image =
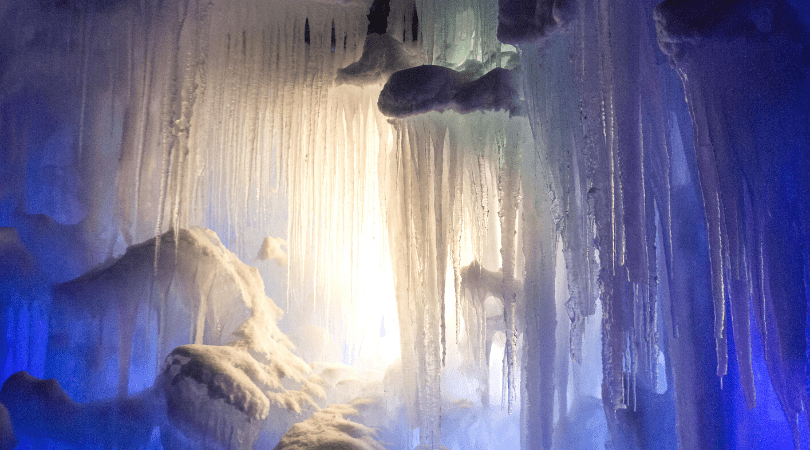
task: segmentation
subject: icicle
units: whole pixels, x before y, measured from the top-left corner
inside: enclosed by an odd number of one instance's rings
[[[88,101],[87,96],[87,89],[89,66],[89,60],[93,44],[92,39],[87,37],[92,35],[92,24],[93,26],[92,12],[90,12],[86,20],[88,30],[85,30],[83,34],[82,51],[83,55],[82,59],[81,74],[81,102],[78,137],[78,144],[77,159],[81,162],[84,149],[84,136],[85,130],[86,110]]]
[[[507,359],[507,377],[505,378],[509,390],[508,409],[510,414],[514,412],[517,386],[516,374],[517,368],[517,344],[518,332],[516,320],[517,304],[517,293],[515,289],[515,270],[517,213],[520,207],[520,196],[519,192],[520,180],[519,168],[520,156],[510,144],[508,148],[506,142],[501,140],[498,144],[498,156],[501,162],[499,174],[498,193],[500,207],[499,214],[501,225],[501,248],[503,279],[502,284],[506,338],[505,354]]]

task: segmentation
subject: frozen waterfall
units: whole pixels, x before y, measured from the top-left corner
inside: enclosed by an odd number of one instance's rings
[[[810,8],[801,0],[8,0],[0,5],[0,433],[0,449],[104,449],[663,449],[810,448]]]

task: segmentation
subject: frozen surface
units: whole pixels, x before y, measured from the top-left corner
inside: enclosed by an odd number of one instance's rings
[[[565,24],[574,18],[577,5],[575,0],[499,0],[498,27],[498,39],[502,42],[511,44],[530,43],[545,37],[558,26]]]

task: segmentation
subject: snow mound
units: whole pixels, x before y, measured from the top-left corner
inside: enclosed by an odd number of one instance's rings
[[[282,385],[281,374],[269,366],[261,364],[244,349],[228,346],[187,345],[176,348],[167,358],[157,383],[165,394],[169,421],[183,433],[185,438],[197,443],[215,444],[228,449],[251,448],[263,429],[264,421],[269,415],[272,401],[273,407],[301,411],[301,401],[308,401],[307,405],[313,410],[317,407],[307,395],[287,394]],[[173,440],[181,439],[174,435]]]
[[[347,84],[362,86],[384,82],[394,73],[413,66],[411,58],[405,50],[404,44],[387,34],[372,33],[366,36],[362,54],[360,59],[346,67],[338,70],[338,74],[335,81],[338,85]]]
[[[110,357],[120,358],[119,386],[127,386],[129,354],[146,339],[136,332],[131,316],[156,296],[160,301],[161,342],[180,342],[172,351],[159,349],[160,354],[168,354],[155,384],[155,390],[165,396],[168,420],[173,426],[166,429],[162,438],[173,448],[193,448],[210,443],[215,448],[249,448],[264,429],[269,415],[275,421],[271,428],[283,427],[278,436],[293,422],[299,420],[318,408],[313,398],[325,396],[323,388],[309,380],[310,366],[292,352],[294,346],[276,324],[283,313],[265,293],[263,281],[257,269],[246,265],[222,245],[214,232],[206,229],[193,228],[172,231],[129,248],[123,256],[77,279],[57,286],[54,297],[59,304],[98,316],[117,312],[120,316],[122,349],[111,352]]]
[[[160,236],[128,248],[124,255],[72,280],[54,287],[54,298],[57,303],[70,305],[94,314],[103,314],[110,304],[135,306],[141,303],[155,301],[167,292],[170,296],[160,300],[167,304],[176,301],[192,312],[197,311],[205,315],[200,319],[197,334],[208,334],[206,343],[225,343],[234,338],[230,335],[250,317],[250,310],[257,306],[268,311],[274,319],[283,313],[271,302],[267,303],[263,283],[257,269],[247,266],[223,246],[213,231],[200,228],[169,230]],[[174,293],[178,298],[169,298]]]
[[[400,118],[432,111],[454,110],[463,114],[481,110],[506,110],[513,114],[519,113],[518,92],[512,71],[497,67],[476,80],[468,81],[463,73],[444,67],[433,65],[423,65],[395,72],[385,84],[378,99],[378,106],[381,112],[387,116]]]
[[[213,231],[201,228],[171,230],[158,237],[130,247],[123,256],[68,282],[57,285],[54,289],[54,301],[73,310],[79,309],[99,318],[111,310],[134,311],[141,305],[154,303],[165,317],[167,342],[175,342],[192,336],[192,343],[220,345],[238,341],[240,346],[264,355],[264,359],[283,353],[291,356],[292,343],[275,325],[283,313],[265,293],[263,281],[257,269],[246,265],[223,245]],[[300,360],[295,363],[300,371],[308,372],[307,364]],[[178,308],[191,313],[192,318],[179,316]],[[163,350],[164,356],[176,345]]]
[[[359,416],[357,410],[348,405],[331,405],[315,413],[309,419],[293,426],[282,438],[273,450],[331,450],[335,449],[348,450],[382,450],[386,449],[376,439],[376,433],[373,429],[347,419]]]

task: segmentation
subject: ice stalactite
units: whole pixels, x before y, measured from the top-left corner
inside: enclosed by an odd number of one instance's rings
[[[536,210],[531,229],[548,231],[541,233],[551,244],[527,235],[524,245],[527,259],[527,333],[544,333],[548,326],[528,323],[531,285],[540,288],[554,279],[554,241],[561,234],[568,278],[571,357],[580,362],[583,323],[594,313],[597,294],[602,303],[603,369],[603,399],[615,445],[634,447],[644,440],[629,419],[645,400],[649,391],[655,391],[659,345],[657,279],[663,275],[655,259],[656,207],[669,217],[669,160],[655,59],[646,49],[654,39],[652,28],[641,19],[649,11],[642,5],[578,1],[575,28],[569,32],[554,33],[539,43],[521,45],[527,110],[537,144],[536,181],[524,187],[526,199],[533,195]],[[539,408],[537,416],[530,413],[524,440],[549,447],[554,389],[564,389],[550,373],[533,381],[527,373],[527,386],[535,397],[526,406]],[[530,349],[525,364],[544,367],[536,361],[547,360],[550,368],[555,356]],[[533,268],[529,263],[529,253],[538,253]],[[538,317],[554,317],[551,308]],[[535,298],[555,298],[551,291]],[[570,63],[566,62],[565,54],[576,55]],[[532,284],[531,269],[538,281]],[[553,343],[553,333],[544,339]]]
[[[776,2],[751,5],[742,2],[712,3],[701,7],[703,21],[689,11],[690,6],[664,2],[655,9],[660,48],[669,56],[681,78],[694,127],[698,169],[707,220],[714,301],[718,375],[726,374],[727,356],[726,343],[729,321],[732,325],[741,385],[749,408],[756,406],[757,394],[752,371],[750,310],[754,312],[771,381],[799,446],[798,415],[808,404],[805,367],[807,342],[806,338],[808,210],[806,172],[808,167],[807,132],[810,115],[807,109],[807,63],[796,56],[807,52],[807,29],[788,2]]]
[[[559,218],[559,189],[556,185],[548,155],[555,150],[553,146],[557,144],[549,134],[548,123],[541,120],[546,109],[539,101],[544,97],[524,84],[527,113],[534,137],[534,147],[527,150],[523,159],[522,188],[524,197],[523,228],[532,231],[523,235],[523,252],[525,259],[524,295],[525,299],[525,341],[537,344],[525,346],[523,354],[522,406],[521,410],[522,432],[522,443],[523,447],[551,448],[553,428],[553,415],[555,384],[556,322],[554,286],[556,249]],[[523,49],[523,57],[526,73],[542,70],[540,55],[531,48]]]
[[[448,230],[439,226],[445,204],[441,203],[442,191],[456,186],[456,174],[444,174],[445,157],[455,157],[445,146],[444,137],[447,129],[421,117],[397,126],[397,152],[389,169],[390,176],[385,198],[390,202],[388,224],[395,278],[400,325],[402,340],[402,359],[404,367],[414,367],[414,383],[406,388],[412,399],[410,409],[420,429],[420,445],[436,449],[441,444],[441,396],[440,375],[442,367],[442,323],[444,275],[446,266],[446,246]],[[445,255],[445,261],[438,260],[439,251]]]
[[[418,16],[419,32],[419,42],[424,63],[452,67],[467,60],[475,60],[483,63],[487,71],[497,66],[502,47],[495,36],[497,27],[497,6],[495,0],[462,0],[455,2],[435,2],[428,0],[416,0],[410,4],[415,4]]]
[[[557,325],[554,307],[554,262],[555,256],[554,223],[544,214],[549,206],[547,197],[542,197],[546,192],[533,190],[525,193],[524,227],[532,227],[536,231],[523,242],[526,268],[524,281],[525,315],[525,328],[521,387],[522,391],[521,398],[522,446],[526,448],[551,448],[553,424],[554,390],[554,367],[556,347],[554,332]],[[522,178],[535,178],[524,169]],[[534,179],[523,183],[533,183]]]
[[[518,328],[517,324],[518,296],[515,286],[517,246],[517,219],[521,201],[520,184],[520,163],[522,155],[522,148],[516,144],[518,130],[510,126],[510,136],[499,136],[497,141],[499,164],[498,184],[499,212],[501,231],[501,247],[502,293],[501,298],[503,302],[506,339],[505,351],[506,355],[507,372],[505,376],[509,390],[508,407],[509,412],[513,413],[516,406],[518,355]]]
[[[90,219],[109,229],[108,215],[116,215],[115,231],[105,230],[104,252],[90,256],[97,263],[119,253],[127,246],[165,232],[196,224],[214,230],[244,260],[251,259],[267,233],[259,230],[274,228],[273,236],[282,235],[288,244],[288,321],[297,323],[300,318],[320,333],[336,336],[328,348],[316,345],[305,350],[317,357],[350,361],[376,342],[368,337],[379,331],[354,313],[368,306],[369,315],[387,315],[386,327],[395,323],[393,307],[384,311],[386,303],[346,303],[333,300],[342,298],[389,298],[393,304],[393,292],[384,280],[390,279],[376,176],[378,152],[394,141],[385,119],[375,110],[376,89],[333,85],[337,72],[358,59],[364,40],[365,9],[362,2],[235,3],[185,1],[116,8],[111,15],[128,26],[104,31],[127,51],[108,55],[102,68],[118,88],[88,84],[88,115],[101,115],[101,111],[122,111],[113,118],[109,128],[123,130],[117,150],[89,126],[84,144],[95,153],[111,153],[119,160],[113,189],[96,193],[102,206],[92,212]],[[99,62],[91,58],[89,71],[99,70]],[[347,352],[334,342],[351,341]],[[379,283],[365,283],[370,270]],[[102,46],[93,35],[88,45]],[[277,222],[287,222],[287,229],[279,229]],[[109,144],[113,147],[102,151],[95,148]]]
[[[456,326],[460,328],[463,319],[464,329],[468,337],[467,346],[468,356],[482,369],[479,373],[479,377],[483,380],[488,380],[489,364],[489,350],[491,346],[491,339],[488,327],[489,315],[486,306],[486,300],[488,296],[494,296],[498,292],[497,283],[503,277],[496,272],[491,272],[482,267],[479,262],[473,261],[470,265],[463,267],[460,272],[461,276],[459,294],[456,300],[457,320]],[[488,382],[481,395],[483,404],[489,404]],[[462,330],[458,329],[456,339],[458,340]],[[497,315],[493,320],[498,320]]]
[[[479,222],[482,216],[474,212],[489,205],[496,188],[495,181],[498,173],[510,187],[505,192],[503,212],[516,218],[519,180],[515,164],[509,174],[506,168],[496,169],[499,157],[517,159],[522,151],[522,140],[514,129],[516,122],[504,113],[475,113],[468,115],[434,112],[394,121],[399,144],[390,156],[387,173],[386,207],[402,340],[402,361],[406,379],[406,394],[415,424],[420,428],[420,444],[436,449],[441,441],[440,377],[447,344],[444,297],[445,276],[452,256],[462,253],[462,241],[480,249],[486,248],[479,240],[493,231],[490,224]],[[516,289],[515,276],[515,245],[512,244],[511,277],[502,276],[496,283],[479,280],[481,274],[490,272],[469,268],[456,272],[463,298],[458,303],[468,334],[466,338],[473,341],[496,330],[487,330],[484,301],[488,292],[502,298],[505,291],[513,300],[505,302],[504,313],[514,321]],[[471,345],[477,364],[484,366],[491,339]],[[481,250],[473,250],[473,258],[490,260],[494,257]],[[475,136],[466,136],[461,132],[471,126],[478,131]],[[516,227],[512,225],[511,234],[514,243]],[[513,329],[502,324],[497,329]]]
[[[108,69],[111,77],[124,86],[108,100],[123,107],[117,210],[125,243],[137,242],[164,230],[194,224],[215,228],[227,243],[235,239],[241,255],[252,245],[235,230],[266,225],[284,204],[279,198],[280,187],[301,181],[296,171],[307,150],[301,149],[322,145],[323,139],[337,128],[338,102],[344,99],[330,88],[337,70],[355,60],[364,35],[357,31],[364,12],[360,4],[334,5],[310,2],[281,8],[277,3],[257,4],[245,2],[229,5],[191,1],[173,5],[147,5],[143,8],[122,8],[118,14],[129,26],[110,35],[126,44],[128,52],[117,57]],[[341,45],[332,45],[332,35]],[[158,184],[143,180],[162,180]]]

